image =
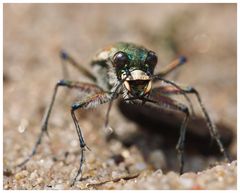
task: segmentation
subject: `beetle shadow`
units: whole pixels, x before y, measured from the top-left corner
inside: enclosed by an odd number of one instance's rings
[[[120,100],[118,103],[119,109],[126,118],[136,123],[139,127],[139,131],[131,134],[125,138],[120,139],[125,146],[128,147],[135,145],[141,152],[146,162],[149,162],[149,158],[153,152],[160,149],[164,153],[167,166],[163,169],[165,172],[171,170],[178,171],[179,169],[177,155],[176,146],[180,133],[180,127],[184,117],[183,113],[181,113],[174,111],[156,108],[145,105],[128,104]],[[191,118],[187,127],[187,131],[186,136],[184,152],[185,158],[185,163],[193,161],[193,159],[200,156],[203,161],[207,158],[213,157],[219,161],[224,160],[218,146],[214,139],[211,139],[209,130],[206,124],[206,120],[202,117],[198,116],[197,117]],[[223,123],[219,122],[215,124],[221,137],[221,140],[225,148],[228,150],[234,138],[234,134],[231,128]],[[204,169],[207,165],[207,163],[203,164],[196,164],[196,158],[195,163],[185,164],[185,171],[198,171]],[[231,159],[237,155],[230,155]]]

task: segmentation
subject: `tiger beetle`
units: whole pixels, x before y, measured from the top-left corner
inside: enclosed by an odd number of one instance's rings
[[[85,160],[85,151],[87,147],[83,137],[81,129],[75,114],[76,110],[81,109],[95,108],[98,105],[109,102],[106,116],[105,127],[108,127],[108,119],[113,100],[117,99],[120,95],[126,102],[146,104],[144,103],[151,103],[161,108],[167,108],[181,112],[185,115],[180,128],[180,136],[176,146],[178,152],[180,169],[180,174],[183,174],[184,160],[183,155],[186,129],[192,110],[192,104],[187,94],[195,94],[205,118],[211,137],[216,140],[220,150],[223,154],[227,161],[231,161],[220,139],[220,136],[215,126],[211,120],[207,111],[204,106],[197,90],[190,86],[181,86],[170,80],[165,79],[164,77],[178,67],[182,65],[186,62],[186,58],[182,56],[176,59],[166,66],[158,73],[154,74],[154,70],[158,60],[156,53],[144,47],[130,43],[119,42],[102,49],[91,62],[92,73],[77,63],[76,60],[64,51],[61,52],[61,58],[64,63],[70,64],[92,81],[92,83],[87,83],[63,79],[58,81],[55,86],[51,101],[44,117],[40,133],[31,154],[18,166],[22,166],[28,162],[36,153],[37,149],[41,143],[43,137],[48,131],[48,123],[58,89],[60,87],[75,89],[83,93],[87,93],[89,96],[72,104],[70,111],[78,135],[81,153],[80,163],[78,171],[71,185],[74,185],[79,175],[81,176],[82,172],[82,167]],[[187,101],[189,106],[170,98],[171,95],[183,95]],[[160,86],[153,88],[153,84],[159,80]]]

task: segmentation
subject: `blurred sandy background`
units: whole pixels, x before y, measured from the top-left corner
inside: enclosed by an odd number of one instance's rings
[[[229,150],[232,156],[236,157],[236,112],[237,108],[236,87],[236,41],[237,37],[236,12],[237,8],[236,4],[4,4],[4,69],[3,73],[4,87],[4,131],[3,135],[4,149],[3,161],[4,165],[4,189],[68,189],[70,181],[78,168],[79,152],[78,140],[70,114],[70,106],[76,98],[69,90],[59,92],[49,123],[50,139],[44,138],[44,143],[40,146],[38,154],[22,169],[13,167],[29,154],[39,132],[43,114],[52,94],[56,81],[62,78],[61,66],[59,51],[64,48],[75,57],[81,64],[90,69],[89,63],[96,52],[104,46],[119,41],[133,42],[144,45],[158,53],[159,61],[158,70],[180,54],[186,55],[189,62],[168,77],[182,83],[195,86],[199,91],[214,122],[224,126],[231,137],[227,137]],[[106,142],[102,130],[107,105],[102,105],[98,109],[79,112],[79,119],[85,138],[86,142],[92,151],[87,153],[86,163],[83,176],[86,180],[77,183],[75,188],[124,189],[146,189],[168,189],[187,188],[183,185],[179,186],[172,184],[165,186],[160,183],[144,180],[140,183],[130,184],[122,176],[130,176],[140,172],[145,173],[147,179],[151,179],[153,172],[161,167],[167,174],[177,163],[176,153],[173,147],[161,150],[161,144],[167,144],[164,136],[153,134],[146,129],[141,131],[138,124],[129,120],[120,113],[115,102],[110,118],[111,125],[121,137],[130,136],[129,132],[136,134],[139,138],[127,145],[116,139]],[[197,171],[205,169],[212,163],[223,160],[217,153],[213,155],[201,155],[196,149],[192,155],[190,149],[186,164],[187,171]],[[72,80],[89,81],[69,66]],[[113,183],[104,183],[96,187],[87,184],[103,182],[115,178],[122,179]],[[203,188],[218,188],[225,189],[228,185],[222,187],[203,184]],[[195,100],[194,105],[199,115],[199,109]],[[208,135],[204,133],[203,138],[209,139]],[[234,179],[232,183],[234,189]]]

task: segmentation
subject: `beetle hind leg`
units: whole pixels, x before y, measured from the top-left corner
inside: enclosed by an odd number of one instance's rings
[[[214,138],[218,145],[220,150],[223,154],[226,160],[229,162],[231,161],[231,159],[224,147],[220,139],[220,137],[219,133],[217,129],[211,120],[209,115],[205,107],[202,102],[200,95],[196,89],[192,87],[185,87],[187,88],[182,88],[182,91],[186,92],[184,93],[194,94],[196,97],[201,108],[207,123],[211,137]]]
[[[185,116],[180,128],[180,134],[177,145],[176,146],[176,150],[178,151],[179,161],[179,171],[181,175],[183,173],[184,165],[184,148],[185,140],[187,125],[189,121],[190,115],[189,110],[187,106],[172,99],[170,97],[158,95],[155,93],[154,93],[149,97],[151,98],[143,98],[142,100],[146,101],[144,102],[149,102],[157,105],[160,107],[164,108],[168,108],[170,109],[179,111],[185,114]]]
[[[209,130],[211,137],[215,139],[220,150],[224,156],[227,161],[229,162],[231,161],[230,157],[224,147],[221,141],[220,136],[217,129],[210,118],[210,117],[205,107],[202,102],[200,95],[196,89],[190,86],[180,86],[175,83],[172,81],[164,79],[158,76],[155,76],[154,79],[156,79],[164,81],[164,82],[170,84],[172,87],[172,91],[170,91],[174,94],[181,94],[185,96],[187,95],[185,94],[194,94],[196,97],[203,113]]]

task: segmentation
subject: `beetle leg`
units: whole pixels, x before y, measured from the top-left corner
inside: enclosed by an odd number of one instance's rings
[[[78,176],[82,173],[82,166],[85,160],[84,153],[86,145],[84,141],[80,126],[74,112],[78,109],[86,109],[94,107],[97,105],[105,103],[110,101],[111,99],[112,101],[112,95],[113,94],[102,91],[102,92],[96,94],[90,97],[83,101],[78,102],[73,104],[71,110],[71,115],[73,119],[75,126],[79,139],[80,147],[81,151],[81,155],[80,164],[77,174],[71,184],[72,187],[76,181]]]
[[[220,139],[220,136],[217,129],[211,120],[209,115],[205,107],[202,102],[200,95],[196,89],[192,87],[188,86],[186,87],[182,87],[171,81],[163,79],[159,77],[154,77],[157,78],[158,78],[165,82],[170,84],[174,87],[172,92],[174,92],[177,94],[184,94],[182,95],[190,94],[194,94],[196,97],[198,101],[205,118],[208,126],[211,137],[214,138],[218,145],[220,150],[223,154],[225,158],[229,163],[231,160],[222,143]]]
[[[194,94],[196,97],[203,113],[205,117],[209,130],[211,137],[214,138],[218,145],[220,150],[223,154],[225,158],[229,163],[231,160],[221,141],[220,138],[220,136],[217,129],[211,120],[209,115],[205,107],[202,102],[202,100],[198,91],[194,88],[190,86],[186,86],[188,87],[181,87],[181,91],[186,92],[184,93]],[[180,94],[180,91],[179,92]]]
[[[68,73],[67,69],[65,65],[66,62],[70,64],[74,67],[80,72],[82,73],[90,79],[94,81],[95,83],[96,81],[96,77],[90,72],[82,66],[71,56],[66,52],[63,50],[60,51],[60,56],[62,61],[62,65],[63,73],[64,78],[68,78]]]
[[[110,111],[112,106],[113,100],[118,96],[119,92],[120,91],[118,91],[124,82],[128,77],[130,75],[128,75],[123,79],[122,79],[118,85],[116,87],[112,94],[112,97],[109,104],[106,115],[105,124],[104,123],[105,128],[108,128],[109,118]]]
[[[161,86],[157,88],[160,93],[165,94],[176,94],[178,93],[174,93],[173,89],[171,89],[173,88],[166,85],[163,86]],[[191,110],[191,113],[194,117],[195,115],[194,109],[192,103],[190,99],[187,95],[188,94],[182,93],[183,97],[185,98],[189,105]],[[172,83],[167,82],[165,79],[161,78],[161,75],[155,75],[152,77],[153,81],[163,81],[168,83],[170,84]]]
[[[166,86],[162,86],[152,89],[151,93],[152,92],[156,92],[157,95],[161,94],[165,95],[169,96],[167,95],[179,94],[179,91],[176,92],[176,88],[171,85],[164,85]],[[187,101],[189,105],[191,111],[191,115],[194,117],[196,116],[192,103],[189,97],[185,94],[183,94],[183,95]]]
[[[63,86],[72,89],[77,89],[82,92],[99,92],[103,90],[93,84],[77,82],[78,81],[61,80],[56,83],[54,90],[51,100],[51,101],[48,107],[42,122],[41,131],[33,148],[31,153],[24,161],[17,165],[19,167],[20,167],[26,164],[36,153],[36,151],[38,147],[41,143],[44,133],[48,134],[48,130],[47,129],[48,125],[48,121],[53,107],[58,89],[59,86]]]
[[[166,76],[167,74],[171,72],[178,67],[184,64],[184,62],[185,64],[187,60],[185,56],[180,56],[180,57],[174,60],[164,68],[158,73],[155,75],[162,77]],[[156,81],[158,80],[153,80]]]
[[[187,106],[172,99],[166,96],[156,95],[155,93],[151,93],[150,96],[150,98],[145,98],[141,99],[144,100],[146,102],[150,102],[155,104],[161,107],[180,111],[184,113],[185,115],[185,117],[181,125],[180,130],[180,135],[176,148],[178,152],[179,157],[180,173],[181,174],[183,173],[184,163],[184,159],[183,155],[184,151],[184,147],[186,132],[187,125],[189,120],[189,116],[190,116],[189,110]]]

